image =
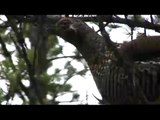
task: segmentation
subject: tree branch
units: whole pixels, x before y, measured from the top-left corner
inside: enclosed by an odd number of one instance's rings
[[[148,29],[152,29],[156,31],[156,32],[160,32],[160,25],[156,24],[155,24],[151,22],[146,21],[146,22],[133,19],[134,20],[123,18],[121,18],[117,16],[109,15],[103,15],[102,20],[103,22],[112,23],[119,23],[128,25],[128,26],[133,28],[136,27],[140,27]],[[60,15],[47,15],[46,18],[45,22],[46,24],[46,28],[53,29],[51,30],[55,29],[53,27],[57,21],[58,21],[63,17]],[[18,16],[17,16],[15,14],[13,17],[18,20],[22,22],[28,22],[32,23],[39,24],[38,21],[37,16],[35,15]],[[76,18],[80,19],[85,22],[92,22],[90,21],[98,22],[98,20],[97,16],[82,17],[78,17],[74,16],[75,17],[69,17],[72,18]]]
[[[108,33],[105,31],[104,25],[102,20],[103,16],[98,16],[99,20],[99,26],[101,33],[105,40],[106,44],[106,45],[108,48],[108,50],[112,51],[118,60],[120,65],[121,64],[122,64],[124,60],[123,60],[121,55],[119,53],[119,51],[118,51],[116,46],[111,40]]]
[[[55,57],[48,59],[49,62],[53,60],[65,58],[70,58],[79,59],[83,59],[83,56],[80,56],[74,55],[72,56],[65,56],[59,57]]]
[[[3,53],[5,57],[8,57],[11,63],[12,67],[12,68],[15,72],[16,69],[13,63],[12,58],[6,47],[6,46],[1,37],[0,35],[0,42],[4,53]]]
[[[155,30],[156,32],[160,32],[160,25],[156,24],[155,25],[152,21],[151,23],[147,21],[145,23],[144,21],[132,20],[124,18],[117,17],[119,16],[114,17],[110,15],[103,15],[102,20],[103,22],[112,23],[112,22],[115,23],[119,23],[127,25],[130,27],[140,27],[144,28],[151,29]],[[93,17],[77,17],[80,19],[86,22],[89,22],[95,20],[93,21],[98,22],[98,20],[97,16]]]
[[[37,82],[35,78],[34,77],[33,67],[29,60],[27,56],[27,53],[25,49],[24,43],[24,39],[22,33],[19,31],[18,30],[16,26],[16,23],[13,21],[12,16],[6,16],[8,20],[10,23],[11,27],[15,33],[16,36],[19,44],[20,44],[22,52],[23,53],[22,56],[25,61],[27,66],[28,72],[30,79],[31,82],[34,87],[35,91],[35,92],[40,103],[43,104],[43,99],[42,101],[40,94],[39,96],[39,92]]]

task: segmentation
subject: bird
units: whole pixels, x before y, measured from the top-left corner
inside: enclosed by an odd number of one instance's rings
[[[160,90],[160,53],[160,36],[138,37],[137,39],[118,45],[121,46],[116,48],[123,59],[131,60],[132,64],[133,65],[126,68],[118,64],[118,60],[114,54],[114,52],[109,49],[106,42],[102,36],[98,34],[83,21],[79,19],[73,18],[65,17],[57,22],[56,27],[58,28],[57,35],[61,37],[68,42],[74,45],[77,49],[82,55],[88,64],[90,70],[92,74],[97,87],[102,97],[101,103],[106,104],[159,104]],[[133,71],[128,74],[127,75],[127,71]]]

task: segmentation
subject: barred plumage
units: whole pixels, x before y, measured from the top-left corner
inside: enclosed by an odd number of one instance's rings
[[[134,41],[128,43],[122,44],[122,47],[118,48],[119,52],[124,58],[129,58],[133,63],[133,69],[131,66],[129,69],[131,74],[126,74],[127,69],[114,63],[118,61],[116,57],[111,55],[113,55],[113,51],[109,51],[108,46],[106,42],[103,37],[97,34],[94,30],[89,27],[85,23],[78,19],[73,19],[67,25],[68,29],[62,30],[61,28],[57,34],[75,46],[83,56],[87,62],[94,78],[96,84],[100,92],[104,101],[111,104],[140,104],[155,103],[158,99],[160,95],[160,65],[158,61],[157,57],[160,57],[160,36],[152,37],[139,38]],[[65,17],[56,25],[59,26],[64,25],[63,21],[66,23]],[[70,29],[71,24],[74,29]],[[152,59],[156,63],[150,62]],[[142,62],[138,62],[139,59]],[[66,19],[69,20],[71,19]]]
[[[112,62],[105,62],[107,63],[102,65],[105,67],[100,67],[95,70],[96,71],[92,70],[93,72],[93,76],[101,78],[102,79],[97,79],[97,85],[103,98],[105,98],[105,101],[107,101],[112,104],[126,104],[143,103],[143,101],[135,95],[134,96],[137,85],[136,87],[135,81],[136,83],[137,81],[140,86],[143,93],[147,99],[150,103],[157,100],[159,98],[160,94],[160,65],[159,63],[141,62],[135,62],[136,66],[137,67],[139,71],[138,71],[141,76],[135,77],[135,74],[137,73],[132,73],[133,81],[130,81],[124,71],[122,67],[115,66]]]

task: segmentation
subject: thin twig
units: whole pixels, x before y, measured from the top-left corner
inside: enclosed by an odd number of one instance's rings
[[[81,59],[83,59],[83,56],[71,55],[73,56],[68,56],[56,57],[51,58],[46,61],[50,61],[49,62],[57,59],[68,58]]]
[[[151,23],[154,24],[153,16],[151,15],[150,14]]]

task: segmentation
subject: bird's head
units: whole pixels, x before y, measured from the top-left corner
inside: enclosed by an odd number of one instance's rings
[[[63,17],[63,18],[59,20],[56,24],[57,28],[61,31],[66,31],[64,32],[71,31],[76,31],[76,29],[73,25],[73,20],[71,18],[67,17]]]
[[[74,18],[64,17],[60,19],[56,24],[56,28],[59,36],[66,40],[68,42],[76,46],[77,46],[78,43],[79,45],[80,40],[79,40],[80,38],[78,34],[79,33],[78,31],[79,27],[77,27],[77,23],[75,19]]]

